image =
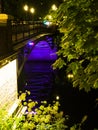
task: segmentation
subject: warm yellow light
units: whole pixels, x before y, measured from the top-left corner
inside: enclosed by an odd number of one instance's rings
[[[33,13],[35,12],[35,9],[34,8],[30,8],[30,12]]]
[[[0,14],[0,20],[7,20],[8,19],[8,15],[6,14]]]
[[[52,10],[56,11],[57,9],[56,5],[54,3],[52,6]]]
[[[24,7],[23,7],[25,11],[28,11],[28,5],[24,5]]]
[[[56,96],[56,100],[59,100],[59,96]]]
[[[67,77],[70,78],[68,79],[73,78],[73,74],[68,74]]]
[[[53,19],[52,18],[52,16],[50,15],[48,15],[49,20]]]

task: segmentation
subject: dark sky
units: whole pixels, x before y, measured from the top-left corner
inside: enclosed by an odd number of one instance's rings
[[[30,9],[31,7],[35,8],[35,10],[34,17],[38,19],[39,17],[43,17],[42,18],[48,14],[49,10],[54,3],[57,7],[58,7],[63,0],[15,0],[17,1],[11,0],[2,0],[3,2],[2,6],[0,7],[2,7],[0,12],[8,13],[8,14],[18,17],[22,18],[24,15],[25,14],[23,8],[23,7],[26,3],[29,7]],[[31,16],[32,18],[32,14],[28,14]]]
[[[31,7],[32,5],[35,9],[35,15],[38,17],[42,17],[46,15],[53,4],[54,4],[58,7],[63,0],[28,0],[28,5],[29,3]]]

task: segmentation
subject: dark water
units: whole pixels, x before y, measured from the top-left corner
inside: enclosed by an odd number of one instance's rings
[[[51,64],[52,66],[52,64],[57,58],[56,50],[57,50],[52,41],[53,40],[52,37],[47,36],[46,38],[40,41],[36,44],[34,45],[32,50],[28,57],[27,61],[25,63],[24,67],[25,83],[25,87],[24,85],[25,90],[31,91],[29,92],[32,93],[28,96],[28,100],[31,99],[36,101],[41,102],[41,100],[48,100],[49,96],[50,94],[51,96],[51,93],[53,85],[53,70]]]
[[[83,123],[82,128],[84,130],[93,130],[94,128],[98,128],[98,106],[96,103],[96,98],[98,98],[98,90],[92,90],[91,92],[87,93],[82,90],[83,91],[79,91],[78,89],[72,87],[72,83],[66,78],[66,75],[64,71],[53,71],[51,67],[51,63],[52,64],[50,59],[51,57],[50,53],[49,48],[46,48],[48,46],[45,46],[45,50],[44,50],[43,46],[36,46],[36,51],[32,52],[30,59],[27,61],[24,67],[25,75],[25,81],[26,79],[25,85],[25,89],[27,89],[31,91],[31,97],[27,97],[30,98],[32,98],[34,100],[45,100],[49,99],[50,102],[55,99],[55,96],[58,95],[60,96],[60,105],[61,103],[60,109],[64,111],[64,116],[68,115],[69,119],[67,121],[67,125],[70,127],[76,123],[80,123],[83,117],[83,116],[87,115],[87,120]],[[47,51],[49,51],[49,55],[45,55],[47,54]],[[36,60],[38,58],[40,58],[40,60]],[[43,54],[43,57],[41,57],[42,55],[40,54]],[[34,62],[34,58],[35,56],[35,61]],[[54,54],[54,53],[55,52],[51,53]],[[42,50],[43,47],[43,51]]]
[[[65,111],[64,112],[64,115],[69,115],[69,120],[67,122],[68,125],[71,126],[76,123],[77,123],[81,122],[82,118],[86,115],[87,115],[87,119],[82,125],[82,129],[85,130],[93,130],[94,128],[98,128],[98,105],[96,103],[96,98],[98,98],[98,90],[91,90],[91,91],[87,93],[82,90],[80,91],[79,92],[78,88],[74,88],[73,89],[72,84],[66,77],[65,80],[61,77],[65,77],[64,76],[62,72],[60,73],[59,74],[55,85],[55,93],[59,95],[60,97],[61,110]]]
[[[40,61],[28,61],[25,65],[25,77],[26,83],[24,87],[26,91],[27,90],[30,91],[30,95],[28,95],[27,100],[32,99],[34,101],[40,102],[44,100],[48,100],[48,99],[51,94],[53,83],[53,79],[52,70],[50,66],[51,66],[51,63]]]
[[[62,72],[58,73],[52,70],[50,66],[51,66],[52,63],[50,63],[42,61],[32,62],[31,61],[26,64],[25,63],[25,68],[27,81],[25,82],[28,82],[27,86],[25,86],[25,89],[27,89],[31,91],[31,97],[29,97],[27,98],[32,98],[34,100],[48,100],[51,102],[58,94],[60,97],[60,105],[61,103],[60,109],[64,111],[64,116],[68,115],[69,119],[67,121],[67,125],[70,127],[74,125],[76,123],[80,123],[82,119],[86,114],[87,116],[87,120],[83,123],[82,128],[84,130],[93,130],[94,128],[98,128],[98,106],[96,103],[96,99],[98,96],[98,91],[96,90],[92,90],[91,92],[87,93],[82,90],[83,91],[79,91],[77,87],[77,89],[72,87],[72,83],[66,78],[64,76]],[[35,94],[35,98],[34,96]]]

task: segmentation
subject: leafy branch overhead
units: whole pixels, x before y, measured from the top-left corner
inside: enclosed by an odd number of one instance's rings
[[[61,68],[65,63],[63,62],[66,62],[67,68],[67,73],[71,72],[74,76],[73,79],[73,83],[74,87],[80,86],[79,87],[79,89],[85,89],[85,91],[89,91],[92,88],[98,88],[98,0],[65,0],[60,6],[57,11],[55,17],[57,23],[60,31],[61,32],[65,35],[62,36],[62,39],[60,45],[60,50],[58,51],[58,55],[63,61],[62,60],[63,65],[62,66],[60,65],[59,67],[59,60],[55,63],[57,68],[58,67]]]

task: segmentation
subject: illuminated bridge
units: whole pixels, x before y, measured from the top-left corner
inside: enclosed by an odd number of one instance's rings
[[[17,103],[17,92],[19,93],[20,91],[24,92],[26,90],[30,91],[31,94],[27,96],[27,100],[31,99],[34,100],[40,101],[41,100],[48,100],[49,97],[52,93],[54,78],[55,73],[52,68],[52,64],[57,58],[56,52],[57,50],[56,41],[57,43],[57,33],[56,26],[54,25],[47,25],[45,24],[41,21],[23,21],[19,22],[13,21],[9,21],[5,22],[1,22],[0,25],[0,91],[0,99],[3,99],[0,101],[0,105],[1,107],[5,103],[7,103],[9,109],[16,101]]]

